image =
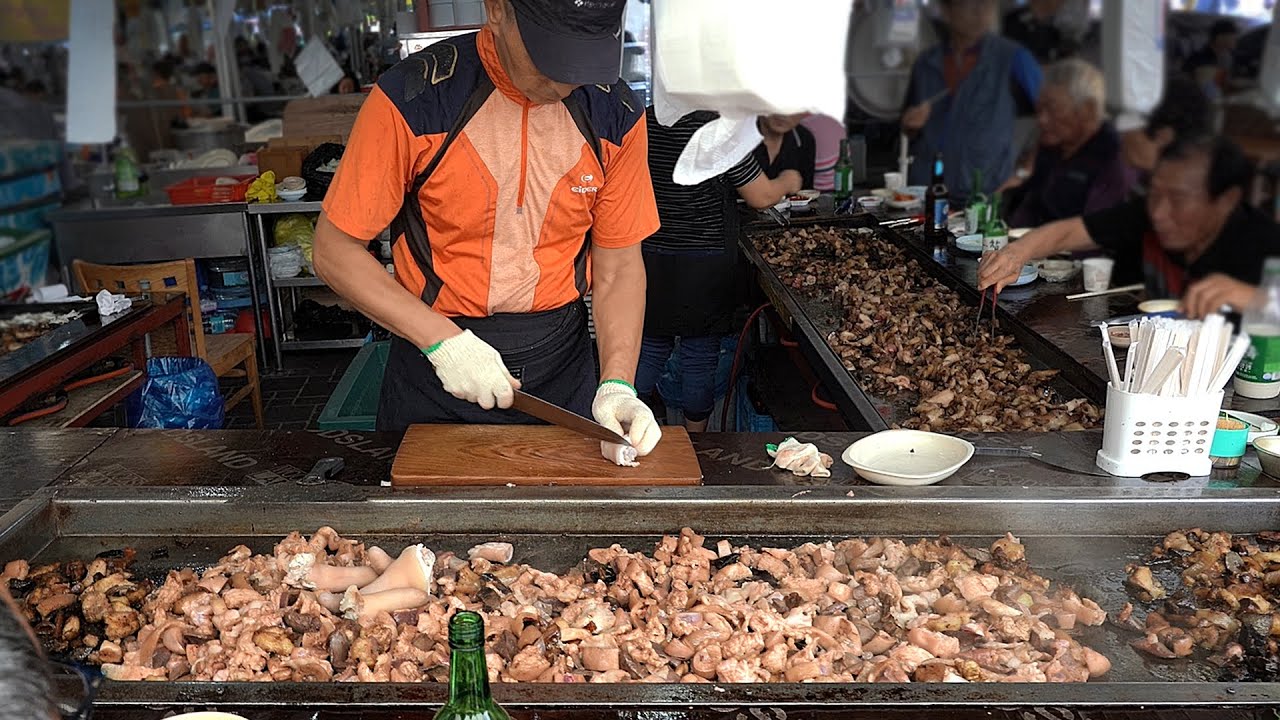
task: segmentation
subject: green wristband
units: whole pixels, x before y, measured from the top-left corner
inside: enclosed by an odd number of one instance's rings
[[[623,380],[617,379],[609,379],[601,382],[598,389],[610,384],[614,384],[621,385],[629,389],[638,396],[638,392],[632,384]]]
[[[423,354],[428,356],[432,353],[437,350],[443,345],[445,341],[441,340],[427,348],[422,350]]]

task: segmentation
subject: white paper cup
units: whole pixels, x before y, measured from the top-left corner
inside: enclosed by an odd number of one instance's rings
[[[884,181],[886,189],[893,191],[903,189],[905,186],[905,178],[902,173],[894,172],[884,174]]]
[[[1085,292],[1097,292],[1109,289],[1114,264],[1114,260],[1109,258],[1088,258],[1083,261],[1083,275]]]

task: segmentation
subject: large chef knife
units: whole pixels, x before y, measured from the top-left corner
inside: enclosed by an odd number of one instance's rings
[[[627,438],[589,419],[519,390],[515,390],[512,408],[554,425],[568,429],[586,436],[629,447],[632,445]]]
[[[1065,472],[1096,477],[1112,477],[1107,474],[1099,471],[1096,467],[1086,467],[1066,462],[1059,457],[1046,458],[1044,454],[1029,446],[1021,447],[976,447],[974,456],[1022,458],[1029,459]]]

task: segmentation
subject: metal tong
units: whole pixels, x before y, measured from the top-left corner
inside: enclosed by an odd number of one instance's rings
[[[991,295],[991,314],[990,335],[994,338],[997,327],[997,319],[996,315],[998,292],[994,286],[989,288]],[[985,289],[980,292],[980,302],[975,317],[973,331],[976,335],[979,331],[988,290]]]

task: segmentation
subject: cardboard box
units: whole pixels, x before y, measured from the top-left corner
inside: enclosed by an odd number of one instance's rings
[[[290,101],[285,108],[283,120],[284,137],[298,137],[324,135],[339,135],[344,145],[366,96],[362,92],[342,95],[330,95],[312,98],[306,98]]]
[[[336,135],[327,135],[292,137],[287,135],[283,137],[272,139],[267,146],[259,150],[257,154],[259,172],[273,171],[278,181],[289,176],[300,176],[303,160],[318,146],[325,143],[343,143],[343,136]]]

